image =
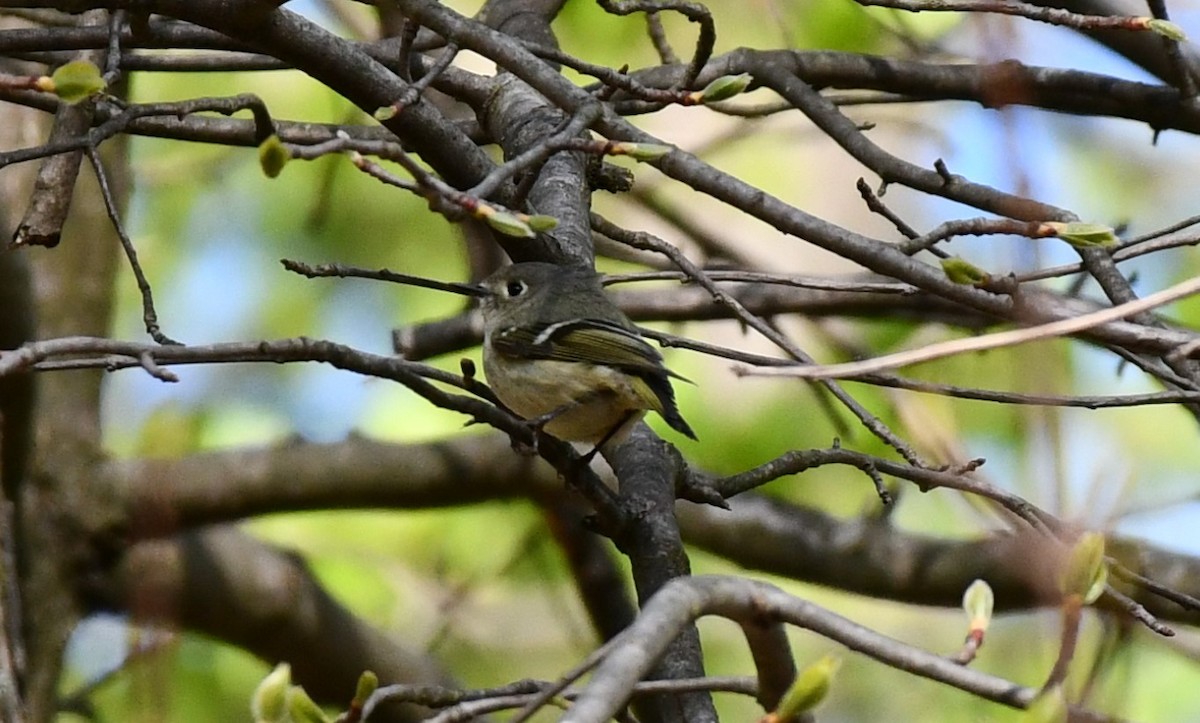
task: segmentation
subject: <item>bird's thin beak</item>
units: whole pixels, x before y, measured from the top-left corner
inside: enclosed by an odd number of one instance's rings
[[[482,285],[452,282],[445,284],[445,290],[463,295],[484,298],[492,296],[492,292]]]

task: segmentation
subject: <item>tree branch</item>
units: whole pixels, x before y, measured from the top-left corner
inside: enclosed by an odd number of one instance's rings
[[[371,669],[382,681],[402,681],[419,685],[452,685],[452,681],[432,661],[404,647],[354,616],[321,587],[298,557],[276,550],[231,527],[224,526],[191,531],[175,537],[143,541],[123,551],[100,589],[90,590],[98,603],[128,612],[142,623],[182,627],[229,642],[247,650],[270,663],[285,661],[291,664],[294,679],[313,696],[329,704],[343,706],[353,697],[359,674]],[[416,721],[423,718],[424,708],[406,705],[386,708],[388,721]]]
[[[119,529],[101,528],[92,533],[110,539],[115,533],[141,537],[168,534],[206,524],[280,512],[332,508],[427,509],[525,497],[550,503],[567,493],[551,467],[512,452],[504,435],[466,436],[438,443],[401,445],[354,439],[334,444],[292,444],[276,447],[195,454],[176,460],[109,460],[94,480],[101,494],[122,500],[126,522]],[[993,532],[971,541],[944,539],[900,531],[879,516],[842,520],[821,511],[745,491],[729,500],[729,510],[681,501],[673,505],[684,540],[741,566],[884,599],[947,607],[959,607],[963,590],[976,577],[986,578],[995,591],[997,611],[1025,610],[1047,604],[1053,596],[1030,563],[1038,555],[1021,535]],[[1110,551],[1129,568],[1175,590],[1200,598],[1200,560],[1127,538],[1110,536]],[[1200,611],[1189,611],[1168,600],[1126,587],[1155,617],[1200,626]],[[148,519],[150,509],[170,510],[178,526],[168,530],[157,529]],[[804,483],[802,477],[775,485]]]

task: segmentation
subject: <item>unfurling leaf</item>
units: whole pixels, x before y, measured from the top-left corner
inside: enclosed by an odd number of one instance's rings
[[[940,262],[946,276],[954,283],[965,285],[978,285],[986,283],[991,279],[989,274],[960,257],[941,258]]]
[[[75,104],[105,89],[106,85],[99,69],[95,64],[84,60],[75,60],[58,67],[49,79],[49,83],[39,83],[40,88],[54,93],[66,103]]]
[[[483,216],[483,220],[491,227],[497,231],[509,236],[523,238],[533,238],[535,234],[534,230],[529,225],[514,214],[507,211],[494,211]]]
[[[330,719],[312,699],[301,686],[292,686],[287,692],[287,711],[293,723],[330,723]]]
[[[276,134],[272,134],[259,145],[258,152],[260,166],[267,178],[275,178],[279,176],[285,166],[291,159],[291,153]]]
[[[971,630],[985,631],[989,625],[993,614],[994,604],[994,594],[990,586],[984,580],[976,579],[967,588],[963,597],[963,608],[969,618]]]
[[[808,666],[798,674],[792,684],[784,695],[771,719],[776,723],[791,723],[800,719],[803,714],[813,709],[827,696],[834,676],[841,664],[841,659],[833,655],[827,655]]]
[[[1178,42],[1185,42],[1187,38],[1186,34],[1181,27],[1169,21],[1156,18],[1148,18],[1146,24],[1149,29],[1159,35],[1171,40]]]
[[[354,701],[360,708],[374,692],[378,687],[378,676],[373,672],[368,670],[363,672],[358,679]]]
[[[291,684],[290,667],[287,663],[280,663],[258,684],[251,698],[251,709],[253,720],[257,723],[281,723],[285,722],[287,691]]]
[[[663,144],[641,143],[621,143],[617,145],[620,153],[638,161],[651,161],[662,157],[674,150],[673,146]]]
[[[743,93],[754,78],[748,73],[742,73],[737,75],[722,76],[712,81],[695,97],[701,103],[707,104],[728,99]]]
[[[1042,225],[1052,228],[1057,236],[1073,246],[1082,248],[1091,247],[1103,247],[1115,244],[1118,240],[1113,228],[1106,225],[1077,222],[1066,223],[1056,222],[1046,222]]]
[[[1078,595],[1086,605],[1094,602],[1104,590],[1107,580],[1107,568],[1104,561],[1105,551],[1105,540],[1102,534],[1095,532],[1086,532],[1079,538],[1071,549],[1060,582],[1061,591],[1066,595]]]
[[[558,226],[558,219],[552,216],[540,214],[535,214],[526,217],[524,220],[533,231],[538,232],[543,232],[552,230]]]

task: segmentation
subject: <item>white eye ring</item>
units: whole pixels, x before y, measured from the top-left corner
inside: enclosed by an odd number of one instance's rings
[[[529,288],[525,282],[518,280],[514,280],[507,282],[505,289],[506,293],[510,298],[519,296]]]

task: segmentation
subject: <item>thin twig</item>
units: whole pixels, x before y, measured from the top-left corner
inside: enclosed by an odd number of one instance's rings
[[[630,232],[613,224],[597,214],[592,214],[593,227],[600,233],[637,248],[658,252],[668,257],[685,273],[711,294],[716,300],[730,309],[738,319],[757,331],[796,360],[811,364],[814,359],[769,324],[751,312],[733,296],[718,287],[707,277],[706,273],[689,260],[678,248],[650,234],[643,232]],[[913,448],[893,432],[875,415],[869,411],[837,384],[821,381],[822,385],[850,411],[855,415],[866,428],[880,439],[895,449],[910,463],[920,466],[925,464]]]
[[[135,247],[125,230],[111,192],[102,161],[94,146],[87,146],[86,151],[95,172],[107,214],[120,240],[122,247],[135,278],[142,302],[143,320],[147,332],[158,344],[169,345],[179,345],[179,343],[161,331],[154,305],[152,289],[139,261]],[[152,361],[148,359],[142,364],[153,374],[158,375],[150,365]]]
[[[1007,331],[966,339],[958,339],[862,361],[841,364],[762,369],[738,368],[735,373],[748,376],[784,376],[812,379],[843,378],[889,370],[914,364],[961,354],[1011,346],[1037,340],[1069,335],[1106,323],[1144,312],[1200,292],[1200,278],[1193,278],[1145,297],[1103,310],[1027,328]]]
[[[490,425],[508,434],[517,444],[534,449],[592,504],[603,519],[619,525],[624,518],[615,495],[581,459],[569,444],[531,429],[527,423],[490,402],[444,391],[430,383],[430,379],[470,391],[482,386],[477,380],[469,381],[443,370],[390,356],[373,354],[332,342],[301,337],[268,341],[228,343],[199,346],[164,346],[91,337],[66,337],[28,343],[13,351],[0,351],[0,376],[38,369],[47,361],[69,360],[69,364],[50,368],[99,368],[111,370],[133,367],[146,369],[145,356],[158,366],[244,362],[277,363],[322,362],[340,369],[399,382],[434,405],[466,415],[472,420]]]
[[[1112,558],[1106,558],[1108,568],[1114,576],[1146,590],[1163,598],[1174,602],[1186,610],[1200,610],[1200,599],[1181,591],[1170,588],[1135,572],[1122,565],[1116,560]]]
[[[331,277],[340,278],[363,278],[390,282],[470,296],[483,296],[481,288],[477,285],[454,282],[443,282],[395,272],[385,268],[373,270],[340,264],[320,264],[315,266],[295,260],[281,259],[281,263],[285,269],[309,278]]]
[[[1096,15],[1084,15],[1053,7],[1048,7],[1010,0],[856,0],[860,5],[892,8],[912,12],[935,11],[993,13],[1021,17],[1080,30],[1114,30],[1147,31],[1151,29],[1145,17]]]
[[[1050,538],[1055,538],[1054,529],[1058,524],[1053,516],[1024,499],[969,475],[983,464],[984,460],[978,458],[956,468],[932,469],[898,462],[835,446],[824,450],[798,450],[789,452],[747,471],[709,482],[726,499],[784,476],[797,474],[816,467],[833,464],[851,466],[859,469],[870,476],[877,490],[881,487],[880,473],[907,480],[916,484],[924,491],[941,487],[966,492],[995,501],[1029,524],[1034,530]]]
[[[678,12],[691,21],[697,23],[700,27],[695,50],[685,70],[678,87],[686,89],[690,88],[711,56],[714,48],[716,36],[714,20],[708,8],[699,3],[679,1],[637,0],[598,0],[599,4],[605,11],[618,15],[626,15],[636,12],[652,13],[666,11]]]

